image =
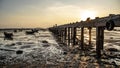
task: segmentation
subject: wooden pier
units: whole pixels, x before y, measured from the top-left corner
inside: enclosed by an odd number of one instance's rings
[[[97,58],[101,58],[101,51],[103,50],[104,40],[104,31],[105,29],[110,31],[114,29],[114,27],[120,27],[120,14],[117,15],[113,14],[108,15],[110,16],[99,18],[100,17],[96,17],[96,18],[92,20],[89,18],[85,21],[78,22],[67,24],[57,26],[57,24],[54,26],[49,28],[50,31],[54,33],[54,34],[58,36],[59,39],[60,37],[60,41],[66,44],[68,45],[66,46],[72,45],[76,45],[77,43],[76,44],[77,39],[76,36],[77,30],[75,29],[79,28],[81,31],[81,35],[79,43],[80,41],[80,47],[83,51],[84,49],[84,28],[88,28],[89,32],[89,45],[91,45],[91,32],[92,28],[96,28],[96,54]]]

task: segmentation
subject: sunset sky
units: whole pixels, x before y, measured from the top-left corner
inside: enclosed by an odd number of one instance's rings
[[[87,16],[87,15],[94,18],[96,16],[102,17],[104,16],[108,16],[110,14],[120,14],[120,0],[0,0],[0,28],[13,28],[20,27],[18,28],[31,27],[42,27],[46,28],[51,26],[55,24],[59,24],[58,25],[67,23],[79,21],[84,20]]]

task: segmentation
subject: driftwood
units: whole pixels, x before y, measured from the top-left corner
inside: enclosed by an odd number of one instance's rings
[[[7,51],[16,51],[14,50],[8,49],[0,48],[0,50]]]
[[[15,54],[22,54],[24,52],[21,50],[14,50],[10,49],[0,48],[0,50],[7,51],[12,51],[17,53]]]

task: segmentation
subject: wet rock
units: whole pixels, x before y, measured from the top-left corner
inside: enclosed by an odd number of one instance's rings
[[[113,37],[110,37],[110,39],[113,39]]]
[[[18,50],[17,52],[16,50],[16,54],[22,54],[24,52],[22,50]]]
[[[111,51],[118,52],[118,50],[114,48],[110,48],[106,50]]]
[[[11,46],[14,46],[15,44],[16,43],[12,43]]]
[[[44,40],[43,39],[42,43],[48,43],[48,41]]]
[[[116,67],[114,68],[119,68],[119,67],[113,60],[112,64]]]
[[[68,54],[65,50],[63,53],[63,55],[67,55]]]
[[[35,32],[31,30],[32,31],[26,31],[26,35],[33,35]]]
[[[4,33],[4,39],[11,40],[13,40],[13,33],[5,32]]]
[[[14,30],[14,32],[17,32],[17,30]]]

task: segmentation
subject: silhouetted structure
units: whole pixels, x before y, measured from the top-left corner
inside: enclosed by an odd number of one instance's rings
[[[58,36],[59,39],[60,37],[60,41],[68,45],[67,46],[71,45],[69,44],[75,45],[77,40],[77,42],[80,42],[80,47],[83,51],[84,49],[84,44],[85,46],[84,39],[84,28],[88,28],[89,32],[89,45],[91,45],[91,32],[92,28],[96,28],[96,50],[97,58],[100,58],[101,56],[101,51],[103,50],[104,38],[104,29],[106,29],[110,31],[114,29],[114,27],[120,27],[120,14],[116,15],[114,14],[110,14],[109,16],[101,18],[97,17],[95,18],[97,19],[90,20],[90,18],[86,18],[88,19],[85,21],[78,22],[74,23],[66,24],[58,26],[50,27],[49,30],[54,33],[54,34]],[[81,28],[81,34],[80,39],[79,41],[76,37],[76,28]]]

